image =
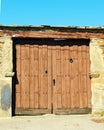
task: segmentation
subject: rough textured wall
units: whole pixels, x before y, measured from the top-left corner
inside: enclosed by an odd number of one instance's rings
[[[12,82],[11,74],[12,70],[12,42],[11,37],[5,36],[4,37],[0,37],[0,117],[7,116],[11,116],[11,92],[12,88],[11,90]]]
[[[90,74],[92,79],[91,78],[92,94],[92,112],[93,114],[97,114],[104,115],[104,40],[100,39],[91,39],[90,46],[90,54],[91,66],[91,70]],[[12,73],[13,69],[12,56],[13,58],[12,51],[12,41],[11,37],[7,36],[3,36],[5,37],[0,37],[0,117],[6,116],[11,116],[11,103],[12,85]]]
[[[93,114],[97,114],[104,115],[104,40],[102,39],[91,39],[90,48],[90,52],[91,68],[91,76],[92,80],[91,78],[92,94],[92,112]]]

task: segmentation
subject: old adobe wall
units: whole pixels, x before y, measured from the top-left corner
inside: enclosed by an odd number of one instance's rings
[[[93,33],[87,32],[84,30],[85,32],[78,32],[77,28],[75,31],[76,32],[58,32],[53,30],[39,31],[15,31],[1,30],[0,33],[0,117],[4,117],[2,116],[9,117],[7,116],[11,117],[12,115],[12,85],[13,67],[13,53],[12,55],[13,49],[13,44],[12,37],[31,37],[38,38],[36,37],[51,38],[83,38],[90,39],[90,62],[91,62],[90,66],[90,70],[89,75],[91,78],[91,82],[92,100],[91,98],[92,106],[92,114],[95,114],[104,115],[104,35],[102,32],[98,33]]]
[[[0,37],[0,117],[7,116],[5,117],[11,116],[12,112],[11,114],[11,106],[12,102],[11,104],[12,100],[11,102],[12,98],[12,77],[7,74],[10,74],[12,71],[12,65],[13,67],[12,58],[12,42],[11,37],[7,36],[3,36],[5,37]]]
[[[91,39],[90,46],[90,52],[91,68],[91,73],[90,71],[91,76],[91,80],[92,96],[92,113],[95,114],[104,115],[104,40],[102,39]]]

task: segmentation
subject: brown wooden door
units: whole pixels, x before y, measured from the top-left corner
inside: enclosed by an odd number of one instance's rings
[[[37,41],[36,39],[31,45],[31,40],[24,41],[16,40],[15,45],[16,43],[16,80],[17,78],[16,87],[16,106],[15,113],[20,114],[28,114],[55,113],[71,113],[86,112],[84,111],[91,107],[91,90],[90,86],[89,69],[89,46],[86,44],[79,44],[79,41],[75,40],[74,41],[70,40],[66,43],[62,44],[64,42],[53,41],[53,40],[49,42],[49,40],[45,42],[43,42],[43,45],[41,40]]]
[[[56,46],[52,47],[52,73],[53,85],[52,83],[53,91],[53,113],[59,113],[57,114],[64,113],[62,114],[77,113],[86,113],[90,112],[91,104],[91,90],[90,86],[89,69],[90,64],[89,55],[89,46],[88,46],[84,44],[79,46],[76,44],[74,44],[70,46],[67,45],[63,46]]]
[[[16,85],[16,113],[20,114],[24,113],[25,114],[34,114],[39,113],[37,114],[46,113],[50,113],[51,111],[51,60],[49,48],[47,45],[43,45],[41,46],[37,45],[21,44],[23,45],[17,44],[16,45],[16,65],[17,79],[18,81]]]

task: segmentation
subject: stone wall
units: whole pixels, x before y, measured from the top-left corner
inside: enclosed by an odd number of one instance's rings
[[[91,78],[91,82],[92,96],[92,112],[93,114],[97,114],[104,115],[104,40],[102,39],[96,39],[92,38],[90,44],[90,51],[91,69],[90,74]],[[5,37],[0,37],[0,117],[6,116],[7,117],[12,115],[11,108],[12,100],[11,102],[12,96],[12,80],[13,72],[12,74],[13,68],[13,64],[12,60],[13,54],[12,55],[13,49],[12,51],[13,45],[11,37],[7,36],[3,36]]]
[[[91,68],[91,79],[92,95],[92,114],[97,114],[104,115],[104,40],[102,39],[91,39],[90,46],[90,52]]]
[[[10,91],[12,91],[11,86],[12,88],[12,76],[11,78],[12,71],[12,67],[13,69],[12,64],[12,42],[11,37],[7,36],[3,36],[5,37],[0,37],[0,117],[7,116],[5,117],[10,116],[11,116],[12,112],[11,114],[11,99],[12,95],[11,97],[12,92]]]

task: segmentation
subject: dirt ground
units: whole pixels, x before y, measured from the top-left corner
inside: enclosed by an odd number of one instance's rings
[[[104,130],[104,117],[95,117],[91,115],[59,115],[49,114],[45,114],[47,115],[37,116],[27,116],[7,118],[0,118],[0,130]]]

